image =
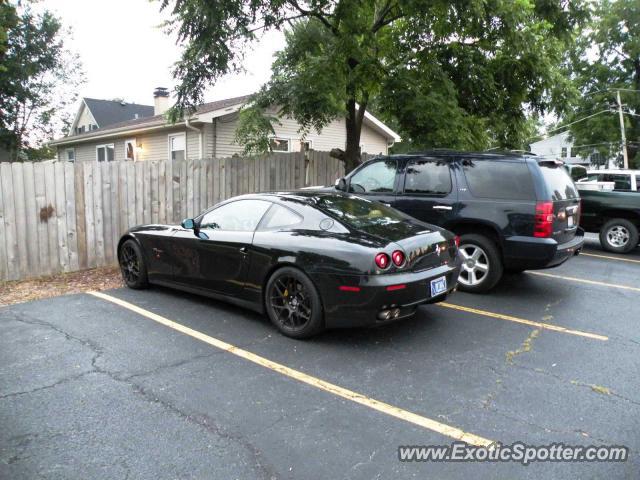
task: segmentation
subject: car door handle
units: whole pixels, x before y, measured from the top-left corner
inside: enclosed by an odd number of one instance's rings
[[[379,202],[382,204],[386,206],[391,207],[391,204],[386,202]]]
[[[246,247],[242,247],[238,250],[243,254],[247,254],[248,252],[248,248]]]
[[[449,211],[453,209],[453,207],[452,206],[440,205],[435,205],[431,208],[437,210],[449,210]]]

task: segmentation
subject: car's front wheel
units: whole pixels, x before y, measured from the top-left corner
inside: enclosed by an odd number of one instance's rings
[[[323,328],[323,310],[319,294],[315,286],[305,273],[293,267],[283,267],[274,272],[267,283],[265,291],[265,308],[270,319],[280,332],[287,336],[294,338],[307,338],[320,332]]]
[[[124,242],[119,250],[118,255],[119,263],[124,282],[129,288],[136,289],[146,288],[148,285],[147,268],[140,248],[136,241],[129,239]]]
[[[458,286],[459,290],[471,293],[483,293],[488,291],[496,285],[503,275],[503,266],[498,248],[493,241],[483,235],[475,234],[463,234],[460,239],[460,244],[459,251],[462,258],[462,266],[458,281]]]
[[[602,228],[600,232],[600,241],[603,248],[608,251],[618,253],[627,253],[635,248],[639,242],[638,229],[631,221],[619,218],[608,221]]]

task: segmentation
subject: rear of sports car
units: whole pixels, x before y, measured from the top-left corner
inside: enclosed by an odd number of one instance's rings
[[[357,255],[361,273],[323,273],[318,283],[323,301],[326,328],[374,325],[382,324],[412,316],[421,304],[443,301],[456,286],[461,264],[458,253],[457,237],[447,231],[415,220],[379,203],[358,199],[358,212],[349,204],[351,211],[339,200],[332,214],[355,233],[371,241],[365,242]],[[360,204],[360,200],[369,204]]]

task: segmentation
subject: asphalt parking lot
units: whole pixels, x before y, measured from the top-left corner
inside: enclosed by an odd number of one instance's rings
[[[83,293],[0,308],[0,479],[65,478],[267,479],[276,478],[637,478],[640,474],[640,300],[640,249],[627,256],[604,253],[591,238],[585,254],[556,269],[506,277],[493,293],[481,296],[456,293],[443,305],[422,306],[415,318],[377,329],[331,331],[309,341],[294,341],[278,334],[265,317],[215,301],[159,288],[144,291],[114,290],[102,298]],[[630,448],[631,458],[625,463],[539,463],[525,466],[515,463],[407,463],[398,461],[398,446],[448,444],[461,435],[506,443],[520,441],[530,444],[624,445]]]

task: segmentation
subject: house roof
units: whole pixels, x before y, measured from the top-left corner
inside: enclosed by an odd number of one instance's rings
[[[153,116],[154,112],[154,107],[149,105],[144,105],[133,103],[129,103],[113,100],[107,100],[88,98],[83,98],[84,101],[100,128],[108,127],[108,126],[133,119]]]
[[[84,133],[72,135],[54,141],[49,144],[54,146],[86,141],[97,138],[162,128],[168,128],[173,125],[167,124],[165,115],[153,115],[140,118],[122,121]],[[245,95],[206,103],[198,106],[189,120],[194,122],[201,121],[209,121],[213,118],[237,111],[252,95]],[[372,127],[379,131],[388,138],[400,142],[400,136],[368,112],[365,112],[365,121]],[[177,122],[178,125],[185,122]],[[203,116],[199,120],[198,116]]]

